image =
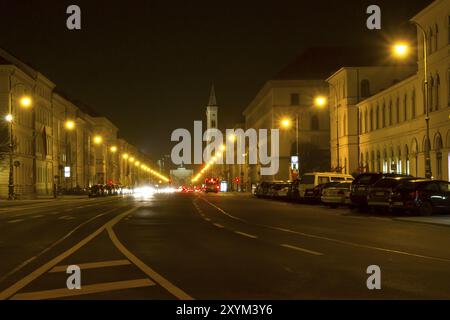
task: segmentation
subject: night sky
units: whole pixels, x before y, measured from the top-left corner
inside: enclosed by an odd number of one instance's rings
[[[86,1],[0,0],[0,46],[31,65],[54,82],[61,91],[84,102],[114,122],[120,129],[121,135],[156,159],[171,150],[170,133],[176,128],[193,128],[193,120],[203,120],[211,83],[215,84],[219,108],[219,123],[222,128],[231,127],[242,119],[242,112],[264,83],[309,46],[380,44],[380,49],[391,40],[411,29],[406,21],[431,2],[430,0],[347,1],[282,1],[230,1],[211,0],[207,1],[116,1],[92,0]],[[382,31],[370,31],[365,28],[366,9],[369,4],[379,4],[382,10]],[[72,4],[80,5],[82,12],[82,31],[70,31],[66,29],[66,7]]]

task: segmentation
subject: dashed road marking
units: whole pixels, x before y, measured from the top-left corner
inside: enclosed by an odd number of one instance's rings
[[[15,223],[16,223],[24,221],[24,219],[14,219],[16,220],[11,220],[6,223],[12,223],[10,224]]]
[[[306,253],[308,253],[314,255],[323,255],[323,253],[318,252],[310,250],[295,246],[287,244],[282,244],[279,246],[283,247]]]
[[[242,232],[238,231],[233,231],[237,234],[250,238],[254,239],[258,238],[257,236]]]
[[[219,228],[226,228],[224,226],[218,223],[213,223],[213,225]]]

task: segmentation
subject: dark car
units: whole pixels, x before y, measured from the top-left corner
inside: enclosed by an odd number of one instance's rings
[[[353,206],[357,207],[359,209],[366,209],[368,204],[367,201],[371,186],[381,179],[385,177],[411,177],[408,175],[399,174],[391,173],[363,173],[358,175],[352,183],[350,195],[350,199]]]
[[[278,182],[282,182],[280,181],[262,181],[257,187],[255,191],[255,196],[259,198],[266,198],[271,196],[272,186],[273,185]]]
[[[316,186],[312,189],[307,189],[305,192],[303,199],[305,202],[316,203],[320,203],[323,192],[324,189],[330,187],[338,185],[341,181],[333,181],[326,183],[320,184]]]
[[[434,213],[450,213],[450,183],[447,181],[423,179],[416,179],[403,182],[394,189],[390,200],[392,209],[399,212],[405,212],[418,213],[424,215],[430,215]]]
[[[99,185],[93,185],[89,190],[89,197],[98,197],[105,196],[105,190],[103,185],[97,184]]]
[[[390,199],[392,192],[398,185],[407,180],[411,180],[415,178],[409,177],[384,177],[379,180],[374,184],[370,188],[367,200],[369,209],[384,212],[388,210],[390,206]]]
[[[290,190],[291,190],[291,182],[273,182],[270,187],[269,196],[274,198],[277,199],[288,199]]]

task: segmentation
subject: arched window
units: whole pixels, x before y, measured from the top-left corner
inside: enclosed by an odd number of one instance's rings
[[[411,117],[414,119],[416,116],[416,95],[415,90],[412,91],[411,102]]]
[[[432,49],[433,39],[433,31],[430,26],[428,36],[428,49],[427,47],[428,51],[428,54],[430,54],[434,51]]]
[[[400,121],[400,101],[398,96],[396,99],[396,123],[399,123]]]
[[[403,109],[403,118],[405,122],[408,119],[407,114],[407,94],[406,92],[404,96]]]
[[[434,82],[434,78],[431,76],[428,87],[428,102],[429,112],[431,112],[433,111],[434,103],[434,87],[435,83]],[[423,113],[426,113],[426,109],[425,112]]]
[[[376,108],[375,123],[375,128],[376,130],[379,129],[379,107],[378,104]]]
[[[386,125],[386,120],[385,122],[386,115],[386,111],[385,104],[383,101],[382,110],[382,116],[381,114],[382,120],[382,127],[383,129]]]
[[[364,78],[361,82],[361,97],[364,98],[369,97],[370,95],[370,84],[369,80],[365,79]]]
[[[392,115],[392,100],[390,100],[389,103],[388,113],[389,125],[390,127],[393,123],[392,118],[393,113]]]
[[[434,50],[437,51],[438,49],[438,37],[439,39],[438,31],[438,26],[439,25],[435,24],[435,29],[434,44]]]
[[[311,121],[311,129],[312,131],[316,131],[319,130],[319,121],[318,116],[314,114],[313,116],[312,114]]]
[[[440,79],[439,74],[436,74],[436,78],[434,88],[434,98],[433,100],[435,104],[434,110],[438,110],[439,108],[439,101],[440,101],[439,97]]]

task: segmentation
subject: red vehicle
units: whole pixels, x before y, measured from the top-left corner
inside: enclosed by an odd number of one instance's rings
[[[205,179],[205,184],[204,189],[203,189],[205,193],[212,192],[218,193],[220,191],[220,187],[219,180],[214,178],[207,178],[209,179]]]

